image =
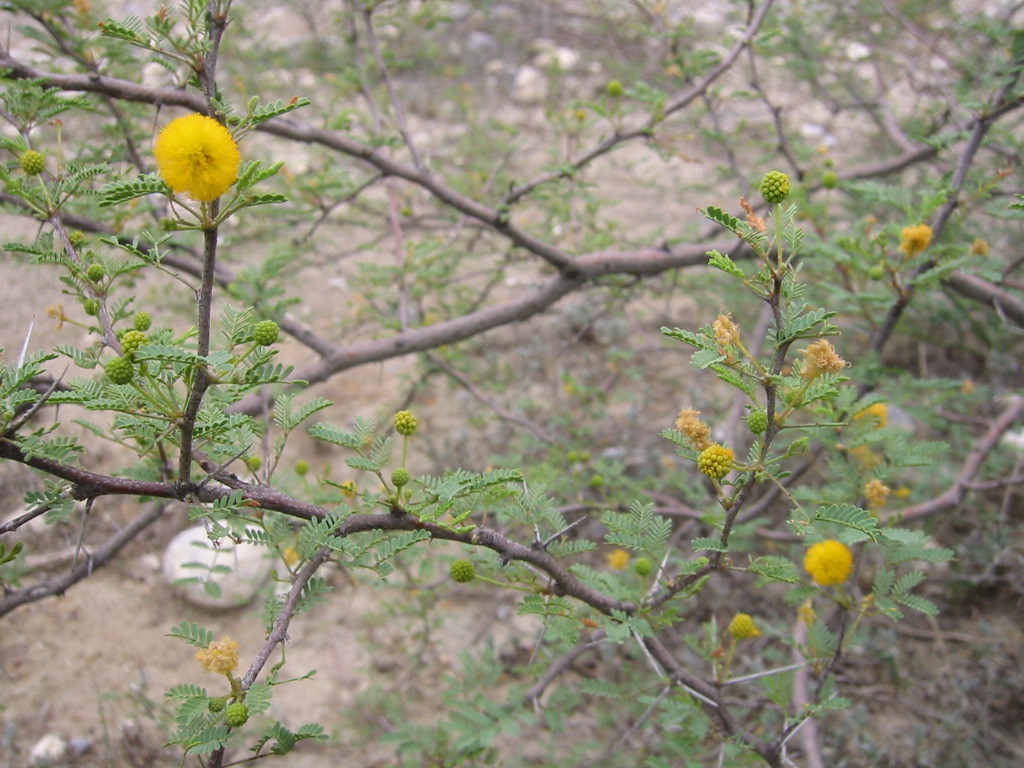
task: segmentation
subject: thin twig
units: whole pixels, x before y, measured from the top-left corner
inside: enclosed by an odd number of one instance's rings
[[[149,505],[127,525],[99,546],[92,549],[85,558],[64,574],[49,580],[10,593],[0,600],[0,618],[19,606],[34,602],[49,596],[63,594],[67,589],[106,565],[123,547],[133,540],[144,530],[162,516],[167,507],[166,503],[157,502]]]

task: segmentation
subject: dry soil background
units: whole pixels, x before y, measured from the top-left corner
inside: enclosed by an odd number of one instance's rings
[[[212,683],[192,661],[190,646],[165,636],[171,626],[186,619],[239,639],[244,654],[255,652],[265,636],[258,608],[213,612],[189,606],[174,596],[160,575],[158,553],[183,524],[184,510],[172,509],[113,564],[63,595],[19,609],[0,624],[1,765],[24,768],[33,745],[46,734],[57,734],[81,753],[60,763],[85,768],[178,765],[176,753],[161,748],[163,738],[153,717],[168,686],[183,682]],[[489,643],[511,656],[530,646],[538,628],[515,616],[515,596],[458,589],[443,581],[415,590],[402,588],[402,577],[388,593],[409,608],[406,614],[390,615],[381,610],[379,590],[337,570],[329,576],[336,589],[332,599],[292,624],[287,668],[295,675],[316,668],[316,679],[278,688],[273,712],[291,726],[317,720],[342,737],[327,746],[300,750],[286,761],[289,766],[371,767],[392,765],[389,749],[371,742],[346,742],[346,729],[359,720],[351,710],[359,695],[374,691],[419,702],[424,721],[431,717],[439,677],[454,663],[452,647]],[[1024,738],[1019,725],[1022,702],[1006,695],[997,681],[1019,677],[1024,637],[1018,603],[1000,596],[990,604],[959,606],[934,622],[914,622],[894,636],[894,658],[934,695],[926,697],[886,680],[867,660],[853,660],[854,674],[862,662],[865,687],[873,677],[878,699],[872,726],[887,732],[893,755],[904,755],[904,765],[930,765],[928,740],[949,718],[981,716],[973,703],[955,699],[971,689],[985,717],[1007,718],[997,730],[1024,764]],[[19,350],[32,324],[31,345],[37,349],[66,342],[75,329],[56,332],[44,309],[61,295],[46,271],[22,268],[3,257],[0,278],[10,289],[0,305],[0,341],[6,350]],[[390,387],[415,369],[407,360],[350,371],[315,391],[345,406],[345,420],[359,414],[384,417],[398,406],[405,386]],[[647,154],[626,150],[607,165],[600,180],[610,187],[627,182],[632,189],[647,190],[621,202],[617,213],[655,230],[680,212],[662,207],[662,191],[643,182],[665,173]],[[685,357],[660,362],[643,407],[621,414],[621,430],[647,429],[653,437],[679,405],[675,390],[688,376]],[[486,445],[470,444],[457,433],[473,400],[464,393],[444,392],[421,404],[419,414],[437,437],[436,452],[459,447],[467,464],[486,461]],[[496,336],[496,342],[514,349],[536,340],[565,338],[572,308],[561,308],[549,318]],[[647,332],[663,323],[685,326],[709,320],[707,309],[683,301],[649,310]],[[287,39],[308,34],[307,20],[295,8],[281,4],[263,18],[264,30]],[[0,511],[4,516],[18,508],[21,493],[34,482],[15,468],[0,467]],[[564,354],[549,352],[532,385],[557,397]],[[333,305],[346,299],[344,282],[329,274],[315,276],[315,304]],[[415,655],[410,653],[407,637],[417,629],[417,607],[427,599],[446,626],[423,629]],[[526,129],[542,115],[527,92],[509,106],[509,117]],[[109,504],[88,524],[112,532],[130,516],[123,504]],[[78,529],[35,531],[36,541],[56,550],[73,547]],[[416,128],[434,140],[455,128],[438,119],[414,118]],[[495,88],[543,87],[513,66]],[[28,224],[3,219],[5,241],[32,232]],[[362,726],[388,729],[375,711],[367,711]],[[148,12],[152,3],[125,2],[128,12]],[[675,174],[700,173],[680,161],[670,167]],[[301,363],[302,353],[286,348],[284,356]]]

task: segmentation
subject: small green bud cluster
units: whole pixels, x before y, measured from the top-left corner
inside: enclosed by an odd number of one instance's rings
[[[408,410],[404,410],[396,413],[394,417],[394,426],[399,435],[410,436],[414,434],[418,427],[418,421],[414,415]]]
[[[748,427],[753,434],[758,435],[762,434],[768,429],[768,417],[765,411],[758,409],[751,412],[747,418],[747,423]]]
[[[119,385],[129,384],[135,376],[135,370],[131,360],[126,357],[117,357],[106,364],[105,369],[106,374],[112,383]]]
[[[392,482],[398,489],[408,484],[411,478],[409,471],[402,467],[395,469],[391,476]]]
[[[211,713],[219,713],[225,710],[227,703],[227,697],[216,697],[210,699],[208,703],[208,708]]]
[[[271,346],[278,340],[279,334],[279,326],[274,320],[265,320],[256,324],[253,331],[253,340],[257,345],[264,346]]]
[[[90,316],[97,316],[99,313],[101,305],[99,300],[94,298],[89,298],[83,302],[83,308],[86,314]]]
[[[643,577],[649,575],[653,569],[653,565],[649,558],[641,557],[634,562],[634,572]]]
[[[619,98],[623,96],[624,92],[623,84],[618,80],[614,79],[607,82],[606,91],[609,96],[613,98]]]
[[[225,720],[228,726],[235,728],[240,727],[246,723],[249,717],[249,710],[247,706],[244,702],[235,702],[227,707],[225,713]]]
[[[304,477],[308,472],[310,468],[308,461],[300,459],[295,462],[294,469],[295,473],[300,477]]]
[[[833,171],[827,171],[821,175],[821,183],[824,188],[829,189],[833,189],[837,187],[839,182],[839,176]]]
[[[146,343],[147,339],[146,334],[141,331],[133,329],[125,332],[121,338],[121,343],[123,354],[127,357],[133,356],[140,346]]]
[[[141,311],[135,314],[133,325],[136,331],[145,332],[152,326],[152,318],[149,312]]]
[[[467,583],[472,581],[475,577],[475,568],[472,562],[466,559],[455,560],[450,567],[450,574],[453,580],[459,583]]]
[[[759,186],[759,191],[765,200],[770,203],[781,203],[788,195],[790,191],[790,181],[788,176],[784,173],[777,171],[770,171],[763,178]]]
[[[86,271],[86,278],[93,283],[97,283],[102,280],[106,273],[106,271],[102,265],[94,262],[93,264],[89,265]]]
[[[40,174],[44,170],[45,164],[45,158],[40,152],[33,150],[28,150],[21,155],[20,160],[20,164],[23,171],[26,175],[32,176]]]

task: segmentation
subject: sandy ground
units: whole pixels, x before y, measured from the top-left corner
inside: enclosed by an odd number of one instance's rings
[[[175,597],[159,572],[158,554],[185,522],[185,510],[172,508],[113,564],[62,596],[24,607],[4,619],[0,636],[0,765],[25,768],[31,746],[44,734],[53,733],[87,748],[72,764],[86,768],[178,765],[178,753],[161,748],[162,692],[176,683],[215,684],[192,661],[192,647],[166,635],[173,624],[190,620],[240,640],[244,656],[255,652],[265,634],[258,607],[216,612],[191,607]],[[297,676],[316,668],[316,678],[279,688],[271,714],[293,727],[316,720],[341,738],[324,747],[300,749],[286,764],[299,767],[327,765],[366,768],[392,764],[389,749],[368,741],[346,744],[345,737],[361,713],[353,710],[368,692],[420,696],[424,719],[432,714],[439,676],[454,665],[453,647],[492,644],[510,654],[531,646],[538,630],[532,622],[515,617],[514,596],[469,590],[441,580],[418,590],[403,587],[401,577],[385,588],[338,571],[329,574],[336,591],[330,600],[293,622],[288,649],[288,673]],[[1002,598],[987,606],[957,609],[953,615],[903,637],[899,651],[921,679],[974,682],[966,670],[978,664],[990,680],[1010,675],[1024,642],[1018,614]],[[636,148],[617,153],[598,179],[608,190],[625,185],[637,192],[616,205],[613,217],[658,231],[708,200],[698,194],[666,206],[663,182],[669,176],[678,187],[701,176],[683,156],[663,162]],[[19,267],[5,258],[0,271],[5,284],[17,286],[0,305],[0,341],[9,355],[20,348],[32,326],[31,348],[38,349],[82,338],[79,329],[56,330],[44,311],[62,296],[51,271]],[[340,424],[359,414],[385,418],[399,405],[414,364],[400,360],[349,372],[312,391],[341,403]],[[659,359],[640,404],[614,404],[607,448],[624,433],[646,430],[653,436],[678,407],[672,387],[690,379],[685,356]],[[419,402],[420,414],[434,429],[433,457],[457,449],[460,460],[478,467],[487,459],[486,447],[459,434],[467,409],[479,407],[468,394],[436,388]],[[902,716],[924,729],[939,728],[947,714],[878,683],[877,726],[891,729],[892,747],[903,744],[909,764],[921,752]],[[683,298],[670,305],[635,310],[645,333],[642,344],[656,344],[658,325],[706,323],[719,311]],[[494,335],[513,354],[521,354],[535,341],[572,335],[572,302],[565,303],[547,320]],[[556,356],[541,363],[534,379],[524,382],[534,396],[558,397],[567,361]],[[15,512],[28,480],[16,471],[0,473],[0,514]],[[115,502],[97,509],[91,532],[113,531],[134,513],[131,502]],[[316,287],[312,306],[337,304],[345,292],[337,274],[317,274],[307,283]],[[39,547],[65,548],[73,544],[78,530],[48,530],[32,533]],[[302,21],[284,10],[263,21],[281,35],[302,33]],[[417,630],[425,595],[445,625]],[[4,219],[4,240],[31,235],[32,225]],[[444,126],[425,120],[416,127],[426,135],[443,136]],[[317,466],[343,463],[337,455],[311,453]],[[286,345],[282,355],[287,362],[302,363],[306,354]],[[1010,726],[1007,730],[1019,754],[1024,754],[1024,737]],[[421,630],[414,663],[410,663],[409,634]],[[97,445],[88,459],[103,464],[108,449]],[[388,728],[369,711],[362,726]],[[945,654],[943,669],[929,669],[934,653]],[[384,597],[397,605],[397,619],[383,611]],[[295,455],[310,451],[309,442],[298,439]],[[521,118],[526,126],[541,116],[535,111]],[[299,319],[316,322],[315,308]],[[989,650],[981,660],[975,656],[978,646]]]

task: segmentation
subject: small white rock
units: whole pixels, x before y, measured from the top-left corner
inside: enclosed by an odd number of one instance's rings
[[[535,67],[527,65],[520,68],[516,74],[512,90],[512,101],[518,104],[535,104],[543,101],[547,93],[547,82],[543,73]]]
[[[557,46],[539,52],[534,58],[534,64],[543,69],[549,69],[556,66],[559,71],[569,71],[574,69],[580,62],[580,54],[576,51],[570,48],[563,46]]]
[[[260,590],[270,571],[271,563],[266,548],[246,543],[236,544],[227,539],[222,539],[217,547],[210,541],[204,526],[197,526],[181,532],[172,540],[165,551],[163,561],[163,575],[176,593],[189,603],[208,608],[228,608],[241,606],[251,601]],[[211,581],[215,587],[212,591],[205,585]]]
[[[52,766],[63,760],[67,755],[67,743],[61,736],[51,733],[43,736],[34,744],[29,753],[30,762],[32,766]]]
[[[865,44],[855,41],[847,44],[845,50],[845,54],[848,60],[853,61],[862,61],[870,57],[872,53],[872,49]]]
[[[1024,452],[1024,432],[1008,432],[1003,435],[1002,441],[1004,444],[1016,450]]]

